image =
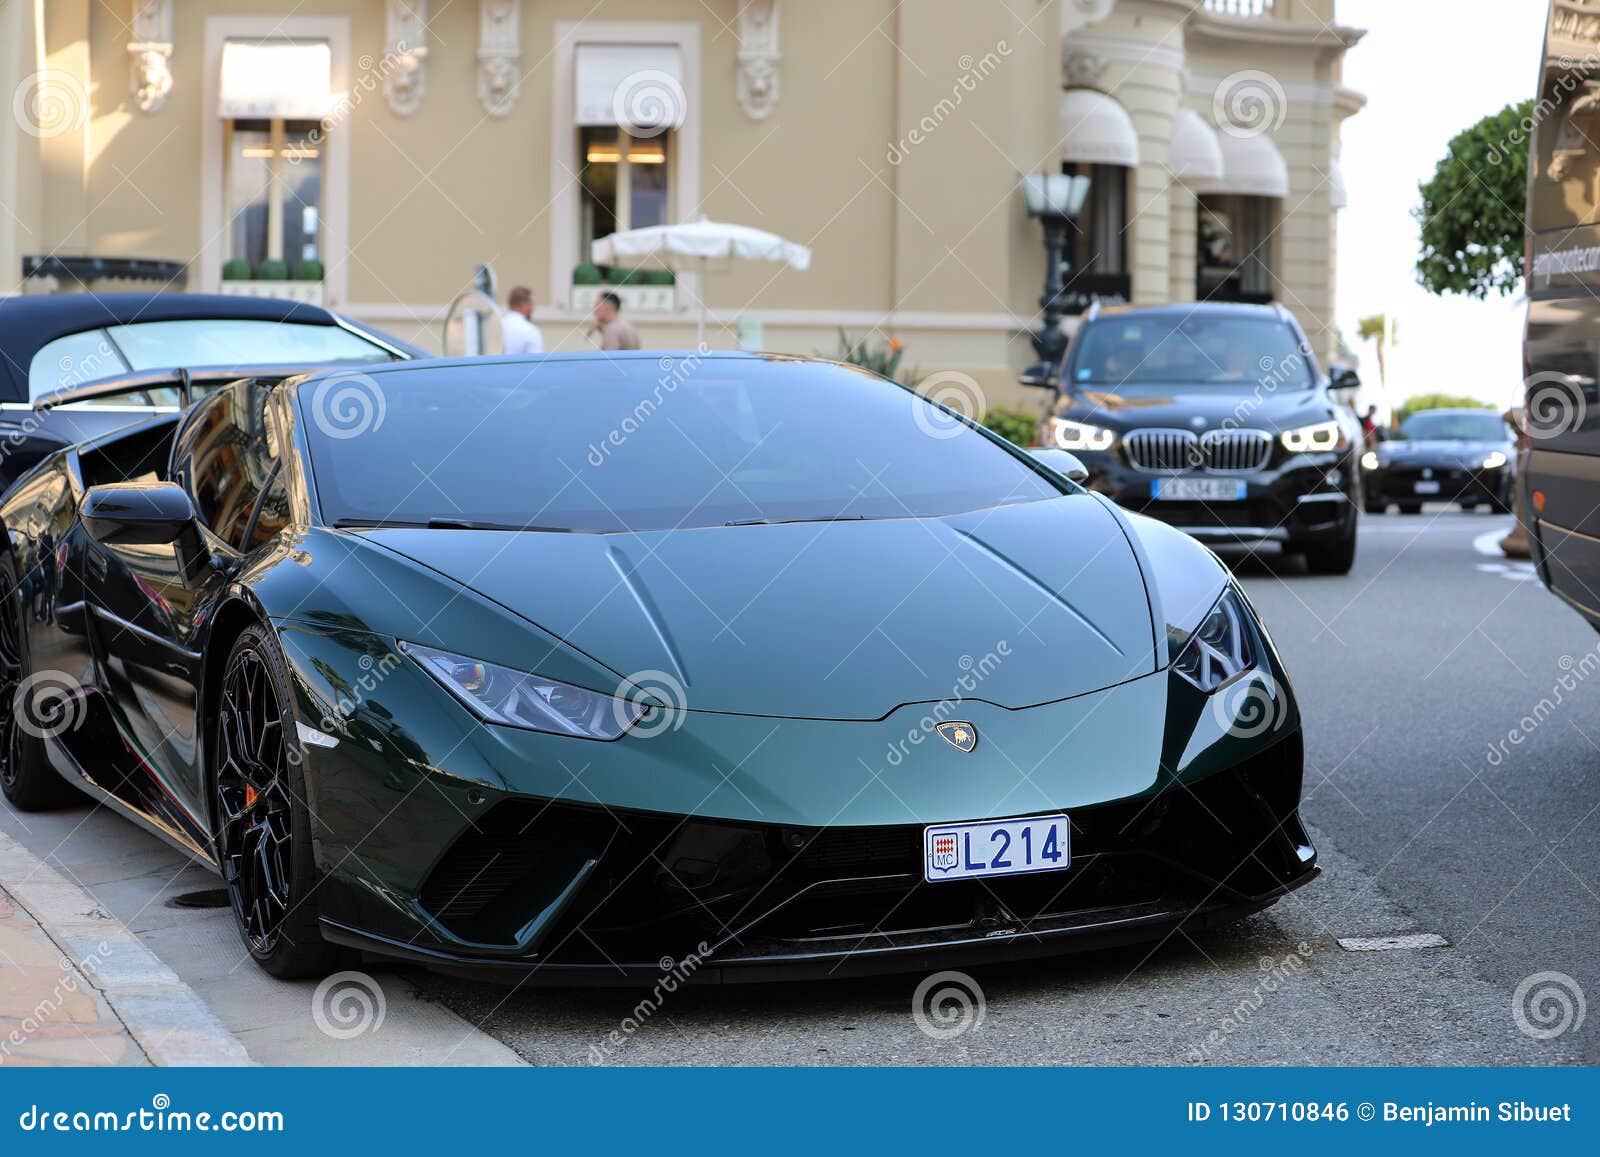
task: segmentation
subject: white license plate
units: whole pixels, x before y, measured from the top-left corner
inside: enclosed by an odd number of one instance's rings
[[[925,879],[931,882],[1066,870],[1070,862],[1070,822],[1065,814],[1020,819],[939,825],[925,828]]]
[[[1441,484],[1437,481],[1417,481],[1414,486],[1414,493],[1422,495],[1435,495],[1441,493]]]
[[[1152,495],[1157,500],[1190,501],[1241,501],[1245,499],[1248,485],[1242,480],[1175,478],[1160,478],[1152,481]]]

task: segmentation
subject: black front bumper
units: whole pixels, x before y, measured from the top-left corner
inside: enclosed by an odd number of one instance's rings
[[[1409,506],[1427,503],[1458,503],[1464,505],[1492,504],[1506,510],[1510,507],[1514,474],[1509,466],[1488,469],[1467,467],[1457,463],[1408,462],[1403,464],[1391,464],[1365,472],[1363,484],[1365,503],[1370,506],[1396,504]],[[1419,484],[1431,493],[1418,493]]]
[[[409,937],[323,921],[330,940],[473,978],[537,984],[646,985],[670,975],[682,983],[726,983],[836,977],[962,966],[1051,955],[1152,939],[1225,922],[1267,906],[1316,875],[1315,852],[1297,814],[1302,769],[1298,732],[1243,764],[1156,795],[1074,811],[1070,868],[1057,873],[975,881],[923,882],[922,826],[799,829],[507,799],[440,859],[414,903],[422,927]]]
[[[1105,495],[1122,507],[1172,525],[1202,541],[1217,545],[1277,542],[1291,549],[1348,538],[1355,532],[1357,488],[1355,456],[1339,452],[1282,456],[1279,450],[1265,469],[1246,475],[1152,473],[1136,469],[1124,460],[1119,450],[1077,453],[1090,474],[1085,486]],[[1175,501],[1156,497],[1157,482],[1174,477],[1245,484],[1243,500]]]

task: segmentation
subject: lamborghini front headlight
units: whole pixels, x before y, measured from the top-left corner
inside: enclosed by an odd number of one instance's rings
[[[1208,694],[1257,666],[1256,648],[1249,624],[1249,614],[1236,590],[1230,586],[1215,603],[1173,664],[1173,669],[1183,678]]]
[[[589,690],[555,680],[412,643],[402,642],[400,648],[479,718],[487,722],[586,739],[609,740],[618,738],[651,709],[649,704]]]

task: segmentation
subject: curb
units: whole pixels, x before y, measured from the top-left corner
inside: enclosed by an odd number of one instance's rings
[[[28,913],[105,999],[152,1064],[159,1066],[236,1066],[253,1064],[244,1047],[189,987],[131,931],[100,907],[91,895],[0,831],[0,885]]]

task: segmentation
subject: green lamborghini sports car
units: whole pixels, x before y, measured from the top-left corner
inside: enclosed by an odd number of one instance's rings
[[[1244,595],[1204,546],[1079,487],[1079,463],[1061,450],[1031,455],[914,392],[853,367],[793,356],[648,354],[416,361],[255,372],[208,384],[184,371],[186,406],[57,451],[19,478],[0,504],[7,539],[0,560],[0,780],[14,807],[41,809],[91,796],[218,869],[249,953],[276,976],[326,974],[367,953],[478,976],[540,982],[647,983],[667,968],[698,981],[758,980],[970,965],[1169,935],[1259,910],[1315,876],[1315,852],[1300,821],[1301,721],[1280,659]]]

